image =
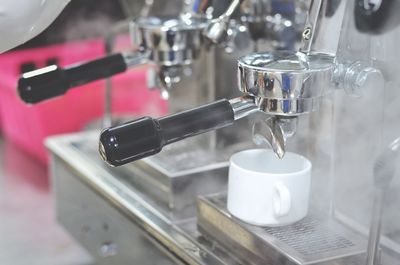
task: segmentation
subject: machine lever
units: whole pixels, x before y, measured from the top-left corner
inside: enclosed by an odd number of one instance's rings
[[[186,138],[231,125],[235,119],[234,111],[231,104],[228,100],[223,99],[216,102],[205,105],[201,107],[157,119],[146,117],[117,126],[106,129],[101,133],[99,145],[99,151],[103,159],[109,164],[113,166],[119,166],[158,153],[166,145]]]

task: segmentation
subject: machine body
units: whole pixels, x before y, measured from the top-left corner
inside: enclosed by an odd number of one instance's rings
[[[285,42],[268,39],[271,23],[287,11],[287,1],[248,1],[261,9],[246,8],[246,15],[232,16],[224,43],[210,46],[193,64],[201,64],[203,70],[172,86],[170,102],[176,111],[162,118],[148,117],[105,129],[99,149],[105,159],[118,167],[110,167],[98,158],[97,148],[99,132],[88,132],[52,138],[46,143],[51,152],[51,166],[58,221],[102,264],[125,264],[135,262],[142,264],[182,264],[203,265],[224,264],[331,265],[397,264],[400,259],[400,232],[398,207],[400,200],[398,172],[398,145],[400,108],[398,47],[400,27],[396,23],[396,0],[389,10],[383,1],[312,1],[300,34],[303,43],[291,51],[275,51],[267,49]],[[312,162],[309,208],[307,216],[295,224],[277,227],[262,227],[241,222],[227,210],[226,185],[228,159],[231,154],[248,148],[253,135],[264,148],[273,148],[278,156],[288,151],[300,154]],[[209,88],[213,92],[200,100],[195,95],[205,95]],[[217,19],[231,2],[227,0],[225,8],[212,19]],[[221,131],[198,134],[225,126]],[[277,2],[280,12],[267,13],[277,9]],[[150,253],[143,258],[143,249]],[[181,97],[173,96],[179,90]]]

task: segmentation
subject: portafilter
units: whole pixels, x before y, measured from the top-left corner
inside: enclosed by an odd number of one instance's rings
[[[165,145],[196,135],[231,125],[237,120],[258,111],[262,111],[278,119],[288,119],[317,110],[323,96],[330,91],[328,84],[332,82],[334,71],[334,57],[327,54],[304,54],[300,52],[278,51],[270,53],[248,55],[238,60],[238,89],[243,92],[243,96],[229,100],[224,99],[190,110],[157,119],[146,117],[103,130],[100,137],[99,150],[103,159],[112,166],[117,166],[158,153]],[[275,145],[278,157],[284,155],[284,147]],[[273,122],[276,126],[280,126],[280,122]]]

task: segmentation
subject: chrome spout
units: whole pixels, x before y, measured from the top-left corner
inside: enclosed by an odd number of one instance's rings
[[[226,39],[228,27],[229,27],[229,20],[232,15],[241,2],[240,0],[233,0],[225,12],[220,16],[212,21],[211,22],[208,26],[205,31],[205,35],[208,40],[212,43],[214,44],[218,44],[222,42]]]
[[[252,126],[252,138],[254,143],[259,146],[266,146],[272,148],[275,154],[279,159],[283,158],[286,152],[286,145],[287,139],[295,135],[297,128],[297,124],[298,120],[297,117],[287,118],[288,117],[271,116],[267,116],[267,118],[255,121]]]

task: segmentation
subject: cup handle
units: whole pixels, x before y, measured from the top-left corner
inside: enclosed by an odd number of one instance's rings
[[[291,208],[291,197],[289,189],[282,183],[280,182],[275,185],[274,190],[273,199],[272,197],[274,213],[277,217],[281,217],[287,215],[289,212]]]

